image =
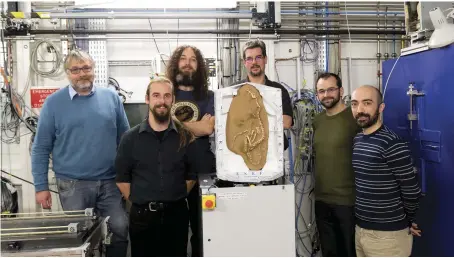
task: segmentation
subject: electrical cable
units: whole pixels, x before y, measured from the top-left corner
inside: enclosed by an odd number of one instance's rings
[[[152,36],[157,50],[161,60],[165,67],[167,67],[167,66],[163,59],[160,51],[158,47],[158,45],[154,36],[154,33],[151,31],[153,31],[150,19],[147,19],[150,27],[151,33]]]
[[[56,45],[51,42],[50,40],[45,39],[36,41],[35,48],[32,50],[30,64],[31,69],[38,75],[45,78],[51,78],[59,76],[63,70],[62,67],[63,57]],[[47,46],[48,51],[54,52],[53,66],[51,70],[49,71],[44,71],[40,70],[39,66],[38,55],[38,51],[41,45],[45,45],[43,44],[47,44],[48,48]]]
[[[2,169],[1,168],[1,173],[4,173],[10,176],[20,180],[27,183],[33,185],[34,187],[34,183],[20,177],[14,175],[5,171]],[[49,189],[50,192],[57,193],[58,195],[58,192],[53,190]]]
[[[179,31],[180,19],[177,19],[177,39],[176,46],[178,49],[179,44],[178,46],[179,35]]]
[[[401,55],[399,55],[399,56],[392,67],[392,68],[389,74],[384,87],[383,92],[383,98],[382,100],[384,103],[386,91],[389,80],[393,72],[396,65],[400,59],[401,57]]]
[[[351,46],[352,42],[351,38],[350,29],[348,18],[347,2],[345,1],[344,0],[345,12],[345,16],[347,24],[347,28],[349,39],[349,54],[350,58],[352,56],[351,53]]]
[[[295,202],[297,214],[295,221],[295,226],[298,239],[308,255],[313,255],[316,247],[313,246],[308,247],[304,240],[308,237],[311,242],[311,246],[315,242],[313,237],[316,237],[316,224],[314,218],[312,218],[313,206],[313,201],[311,197],[315,183],[315,179],[313,175],[314,166],[313,137],[312,121],[315,115],[319,113],[323,110],[314,92],[303,88],[300,92],[300,99],[298,99],[298,94],[294,93],[292,97],[292,101],[294,108],[294,124],[291,130],[295,138],[294,168],[290,172],[289,177],[293,179],[297,195]],[[309,214],[311,217],[308,222],[302,212],[303,204],[303,200],[307,195],[310,202],[304,207],[309,207]],[[296,255],[302,256],[298,250]]]
[[[78,47],[76,41],[74,37],[73,29],[74,23],[74,19],[69,19],[68,25],[67,25],[70,32],[70,33],[72,40],[72,46],[70,47],[71,51],[73,49],[78,49]],[[66,12],[66,7],[65,10]]]
[[[319,45],[318,41],[314,40],[311,40],[303,39],[301,43],[301,51],[300,49],[301,55],[300,60],[304,62],[305,63],[313,63],[317,61],[318,60],[319,50],[318,52],[319,46]],[[306,50],[308,47],[310,51],[308,53]],[[313,55],[313,57],[309,58],[308,55]]]

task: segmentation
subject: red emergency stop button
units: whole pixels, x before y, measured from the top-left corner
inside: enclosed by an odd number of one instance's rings
[[[214,203],[213,202],[212,200],[208,200],[205,202],[205,206],[208,208],[212,208]]]
[[[202,209],[205,210],[214,210],[216,206],[216,198],[215,194],[204,194],[206,195],[202,195]]]

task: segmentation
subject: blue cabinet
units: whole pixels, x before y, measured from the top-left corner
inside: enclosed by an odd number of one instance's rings
[[[421,200],[421,204],[417,218],[417,222],[423,232],[421,238],[415,237],[412,256],[454,256],[454,44],[441,49],[436,49],[402,57],[395,64],[396,60],[388,60],[383,63],[383,83],[386,87],[385,92],[385,100],[384,123],[405,139],[410,142],[424,196]]]

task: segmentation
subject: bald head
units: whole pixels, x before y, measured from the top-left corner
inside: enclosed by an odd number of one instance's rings
[[[370,85],[365,85],[358,87],[352,94],[352,101],[355,95],[356,97],[360,96],[363,97],[367,96],[374,100],[374,102],[378,105],[382,103],[382,95],[378,88],[375,87]]]
[[[368,85],[363,85],[358,88],[352,93],[351,100],[351,106],[353,115],[356,120],[358,125],[363,128],[369,128],[377,123],[379,119],[379,115],[383,112],[384,108],[384,103],[382,103],[382,94],[376,87]]]

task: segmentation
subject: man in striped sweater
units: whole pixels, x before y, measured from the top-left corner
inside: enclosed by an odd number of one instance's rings
[[[414,171],[410,151],[406,143],[397,135],[382,123],[380,116],[384,109],[385,105],[382,101],[382,94],[374,86],[361,86],[353,92],[351,105],[354,118],[363,131],[355,137],[353,149],[353,166],[355,174],[356,197],[355,204],[356,225],[355,242],[357,256],[397,256],[402,257],[411,255],[413,235],[420,236],[420,231],[414,221],[416,212],[419,206],[420,189],[416,175]]]

